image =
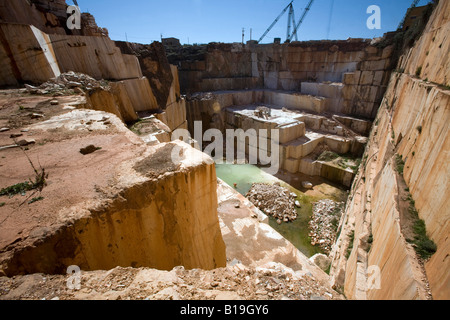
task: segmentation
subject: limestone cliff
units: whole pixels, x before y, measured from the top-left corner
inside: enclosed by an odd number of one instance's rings
[[[448,178],[450,171],[449,147],[450,93],[449,89],[450,63],[449,57],[450,5],[449,1],[440,1],[431,18],[421,38],[400,58],[398,72],[393,74],[373,128],[362,166],[353,186],[347,207],[340,226],[340,236],[334,247],[332,273],[336,286],[342,286],[347,297],[354,299],[426,299],[450,299],[450,277],[449,273],[450,261],[448,257],[450,224],[448,192],[449,188]],[[429,259],[422,259],[416,252],[420,245],[414,241],[416,229],[412,226],[419,218],[424,220],[428,237],[437,244],[437,252]],[[375,279],[379,282],[377,286],[371,283]],[[418,217],[414,217],[413,212],[418,212]]]

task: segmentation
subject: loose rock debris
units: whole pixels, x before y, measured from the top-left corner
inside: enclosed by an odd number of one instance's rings
[[[101,88],[107,90],[109,87],[107,81],[98,81],[91,77],[87,75],[70,71],[71,72],[64,73],[57,77],[53,78],[37,87],[29,85],[25,85],[28,92],[34,94],[46,95],[48,94],[56,96],[57,95],[70,94],[81,93],[85,91],[88,91]],[[52,100],[51,103],[53,105],[57,105],[60,103],[56,100]]]
[[[278,184],[271,185],[259,183],[254,183],[246,196],[255,206],[268,215],[276,218],[279,225],[283,222],[291,222],[296,220],[298,216],[296,207],[296,195]],[[297,205],[301,205],[298,202]]]
[[[81,273],[80,289],[72,290],[67,285],[71,275],[47,275],[37,274],[10,278],[0,277],[0,300],[18,299],[45,300],[94,300],[98,299],[111,300],[343,300],[342,296],[319,282],[311,274],[293,270],[281,264],[271,263],[257,268],[249,268],[241,264],[208,271],[198,269],[186,270],[182,267],[176,267],[170,272],[144,268],[137,269],[129,268],[116,268],[109,271],[93,271]]]
[[[309,224],[311,244],[320,246],[324,252],[324,253],[329,254],[336,237],[337,229],[342,212],[344,203],[337,203],[331,200],[322,200],[313,204],[313,214]]]

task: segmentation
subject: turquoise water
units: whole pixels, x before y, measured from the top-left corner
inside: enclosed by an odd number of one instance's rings
[[[274,183],[280,180],[274,177],[269,175],[259,168],[253,165],[246,164],[242,165],[220,164],[216,164],[216,170],[217,176],[233,188],[236,183],[236,190],[240,193],[245,196],[248,191],[250,190],[253,183]]]
[[[319,247],[312,246],[310,242],[308,224],[312,214],[312,203],[321,199],[314,197],[308,196],[298,190],[278,179],[266,173],[258,167],[251,165],[216,164],[216,168],[217,176],[233,188],[236,182],[236,190],[240,193],[245,196],[250,189],[253,183],[267,183],[272,184],[278,181],[284,187],[288,188],[292,192],[296,194],[302,206],[297,209],[298,217],[295,222],[278,224],[275,219],[270,218],[270,226],[276,230],[307,256],[310,257],[317,253],[322,253]]]

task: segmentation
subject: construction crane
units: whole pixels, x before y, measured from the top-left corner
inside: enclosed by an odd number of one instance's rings
[[[296,25],[295,19],[295,15],[294,8],[292,4],[293,3],[291,3],[289,11],[288,21],[287,34],[286,39],[290,39],[289,38],[291,34],[291,28]],[[298,41],[298,38],[296,32],[295,35],[296,41]]]
[[[289,14],[288,25],[288,29],[287,33],[289,38],[290,36],[291,23],[292,19],[294,10],[293,5],[294,0],[292,0],[283,10],[281,13],[270,26],[261,37],[258,41],[258,43],[260,43],[272,29],[275,25],[282,17],[286,12],[289,8],[290,11]]]
[[[411,10],[417,6],[417,4],[421,1],[419,0],[414,0],[410,8],[408,9],[406,14],[400,23],[398,27],[398,29],[402,29],[408,15]]]
[[[272,29],[275,25],[282,17],[285,13],[289,10],[286,42],[291,42],[294,37],[298,42],[298,36],[297,32],[304,20],[311,7],[314,0],[310,0],[298,24],[296,24],[295,17],[295,13],[293,5],[294,0],[292,0],[283,10],[280,14],[264,33],[258,41],[259,44]],[[292,34],[291,32],[292,26],[294,28]]]
[[[302,24],[306,16],[310,10],[312,5],[314,1],[315,0],[310,0],[300,20],[297,25],[296,25],[294,30],[292,34],[287,38],[287,42],[291,42],[294,35],[297,36],[297,32],[299,28]]]

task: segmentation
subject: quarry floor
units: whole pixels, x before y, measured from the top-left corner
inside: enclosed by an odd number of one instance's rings
[[[1,189],[34,177],[32,163],[38,171],[44,167],[49,177],[48,182],[42,192],[27,192],[26,196],[0,197],[0,254],[31,245],[30,239],[43,238],[60,225],[62,217],[55,214],[62,209],[74,204],[85,202],[99,203],[107,199],[114,176],[115,168],[125,161],[139,157],[148,148],[140,139],[119,123],[117,118],[102,112],[84,111],[83,118],[64,118],[75,106],[82,107],[82,96],[57,97],[58,104],[49,103],[54,97],[30,96],[19,91],[2,91],[0,95],[0,128],[10,128],[0,134],[0,147],[14,145],[12,134],[22,135],[15,140],[35,140],[28,147],[0,149],[0,165]],[[343,299],[340,294],[331,289],[328,276],[290,243],[267,224],[267,218],[254,207],[245,198],[230,187],[218,180],[218,211],[221,230],[227,249],[227,267],[208,271],[199,269],[189,270],[179,267],[171,271],[163,271],[147,268],[124,268],[118,267],[108,271],[83,271],[81,277],[81,289],[71,290],[66,283],[72,279],[72,275],[55,275],[33,274],[10,277],[0,277],[0,300],[21,299],[92,299],[135,299],[170,300],[175,299],[192,300],[215,299],[219,300],[316,299]],[[80,149],[91,145],[101,148],[86,157],[80,153]],[[78,126],[87,130],[67,130],[59,126],[62,122],[73,129]],[[39,122],[52,119],[45,127],[39,128]],[[31,201],[40,196],[41,200]]]

